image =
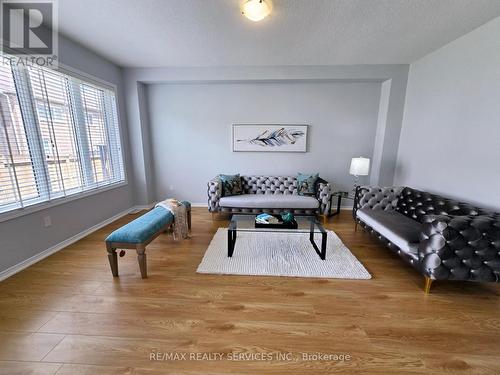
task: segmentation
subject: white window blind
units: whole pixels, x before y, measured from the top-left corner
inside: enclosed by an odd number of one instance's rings
[[[40,68],[11,67],[3,65],[0,68],[0,212],[8,211],[106,186],[124,181],[124,170],[121,149],[115,92],[109,88],[57,71]]]

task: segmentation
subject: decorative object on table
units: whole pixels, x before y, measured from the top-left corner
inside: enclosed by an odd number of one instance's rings
[[[319,178],[319,174],[308,174],[298,173],[297,178],[297,189],[299,195],[310,196],[314,196],[316,193],[316,182]]]
[[[340,213],[341,205],[342,198],[348,198],[349,196],[349,192],[341,191],[337,191],[339,192],[333,192],[330,197],[330,207],[329,212],[327,216],[330,217],[337,215]],[[337,202],[336,211],[332,213],[332,209],[333,203],[334,198],[337,198]]]
[[[295,218],[293,214],[289,211],[285,211],[281,213],[281,217],[283,221],[283,222],[290,223],[288,222],[293,222]]]
[[[352,191],[353,198],[355,193],[356,188],[359,184],[359,176],[366,176],[369,174],[370,160],[369,158],[357,157],[352,159],[351,161],[349,173],[354,176],[354,187]]]
[[[226,228],[219,228],[211,241],[197,270],[198,273],[211,274],[253,275],[270,276],[305,277],[349,279],[371,279],[371,275],[342,242],[333,231],[327,231],[326,259],[322,260],[317,256],[311,246],[309,233],[267,232],[239,232],[237,245],[233,257],[227,257],[227,240],[228,232]]]
[[[226,175],[222,174],[218,176],[221,183],[222,189],[222,197],[229,196],[239,195],[243,194],[243,191],[240,174],[232,175]]]
[[[308,125],[253,125],[233,124],[233,152],[253,151],[276,152],[306,152]]]
[[[263,213],[261,214],[256,216],[255,219],[256,224],[278,224],[281,222],[279,218],[273,215],[265,213]]]
[[[262,213],[262,214],[255,216],[255,228],[259,228],[292,229],[296,229],[298,224],[294,219],[292,214],[292,219],[288,221],[283,220],[281,215],[270,214],[266,213]]]

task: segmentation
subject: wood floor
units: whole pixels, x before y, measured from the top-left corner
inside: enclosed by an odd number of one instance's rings
[[[204,208],[195,208],[193,214],[193,232],[191,241],[174,242],[169,234],[162,235],[147,248],[149,279],[141,280],[134,252],[130,251],[119,262],[120,278],[112,279],[103,240],[108,233],[136,216],[129,215],[14,276],[0,283],[0,374],[51,374],[66,375],[95,374],[282,374],[365,373],[369,374],[434,373],[500,373],[500,342],[499,285],[467,283],[435,283],[429,296],[422,292],[423,280],[415,271],[361,229],[356,232],[348,210],[331,219],[327,227],[335,231],[373,276],[372,280],[350,280],[202,275],[194,273],[216,229],[227,224],[224,220],[214,222]],[[161,358],[150,360],[151,353],[224,353],[225,360],[189,360]],[[320,360],[302,361],[301,353],[317,353],[349,355],[350,361]],[[285,360],[265,360],[263,353],[272,357],[281,352]],[[243,354],[254,358],[251,362],[237,356]]]

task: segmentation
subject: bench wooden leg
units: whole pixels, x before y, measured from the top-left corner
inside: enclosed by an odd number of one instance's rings
[[[187,213],[188,227],[189,230],[191,230],[191,211],[190,209]]]
[[[143,279],[147,278],[147,265],[146,258],[145,247],[139,245],[136,250],[137,252],[138,261],[141,274],[141,276]]]
[[[111,245],[107,243],[106,246],[107,246],[108,258],[113,276],[118,278],[118,265],[116,249],[111,246]]]

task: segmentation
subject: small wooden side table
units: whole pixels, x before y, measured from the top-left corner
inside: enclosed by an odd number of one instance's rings
[[[348,192],[343,191],[339,191],[331,194],[330,201],[330,206],[329,211],[327,216],[330,217],[337,215],[340,213],[341,204],[342,198],[348,198],[349,194]],[[338,198],[337,199],[337,207],[335,212],[332,212],[332,208],[334,197]]]

